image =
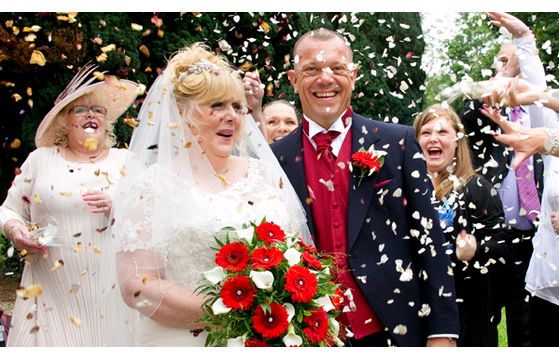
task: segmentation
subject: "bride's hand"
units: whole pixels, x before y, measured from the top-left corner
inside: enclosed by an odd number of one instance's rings
[[[82,199],[86,202],[87,205],[91,207],[90,212],[95,213],[104,213],[108,217],[111,211],[112,207],[112,199],[107,193],[98,191],[92,191],[82,195]]]

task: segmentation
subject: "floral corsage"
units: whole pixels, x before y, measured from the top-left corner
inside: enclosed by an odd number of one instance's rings
[[[358,185],[360,187],[361,182],[365,176],[371,176],[373,173],[378,172],[384,163],[384,157],[387,153],[387,152],[374,149],[374,145],[371,145],[367,151],[363,146],[356,152],[352,156],[352,165],[360,170]]]

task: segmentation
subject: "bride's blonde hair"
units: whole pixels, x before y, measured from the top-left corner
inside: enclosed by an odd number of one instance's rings
[[[173,90],[178,106],[183,107],[191,108],[196,104],[208,104],[219,101],[230,100],[237,102],[244,108],[246,107],[246,102],[243,85],[239,74],[230,64],[224,56],[213,53],[209,49],[205,44],[198,42],[181,49],[171,57],[167,68],[173,72],[173,77],[176,82]]]

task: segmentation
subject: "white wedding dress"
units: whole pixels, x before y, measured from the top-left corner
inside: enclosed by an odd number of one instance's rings
[[[215,267],[215,252],[211,247],[215,245],[214,234],[226,226],[239,228],[250,221],[258,223],[264,218],[281,226],[286,233],[297,233],[297,225],[290,223],[287,209],[277,194],[278,184],[273,184],[264,164],[260,160],[250,159],[247,175],[221,192],[211,193],[190,187],[171,172],[157,165],[152,166],[145,171],[128,191],[126,206],[127,215],[113,231],[115,236],[120,243],[120,251],[131,252],[138,250],[150,250],[156,253],[165,264],[165,279],[194,291],[200,284],[202,273]],[[206,332],[196,335],[188,329],[165,326],[147,317],[142,317],[135,329],[134,342],[136,346],[205,346]]]

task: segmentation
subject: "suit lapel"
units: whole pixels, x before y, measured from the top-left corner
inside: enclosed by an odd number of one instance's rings
[[[358,187],[358,177],[360,173],[356,168],[350,175],[349,183],[347,231],[348,233],[348,252],[353,247],[369,209],[371,201],[375,193],[374,185],[378,177],[383,171],[382,167],[379,172],[363,178],[360,185]],[[352,150],[351,154],[355,153],[362,147],[367,149],[373,144],[375,144],[381,139],[377,132],[378,129],[370,119],[367,119],[358,114],[354,113],[352,120]],[[383,150],[376,146],[375,150]]]
[[[305,175],[302,141],[302,127],[300,126],[282,141],[280,147],[276,147],[275,153],[281,165],[297,194],[301,202],[305,212],[309,229],[312,235],[315,235],[314,225],[312,217],[312,213],[309,205],[307,202],[309,195]]]

